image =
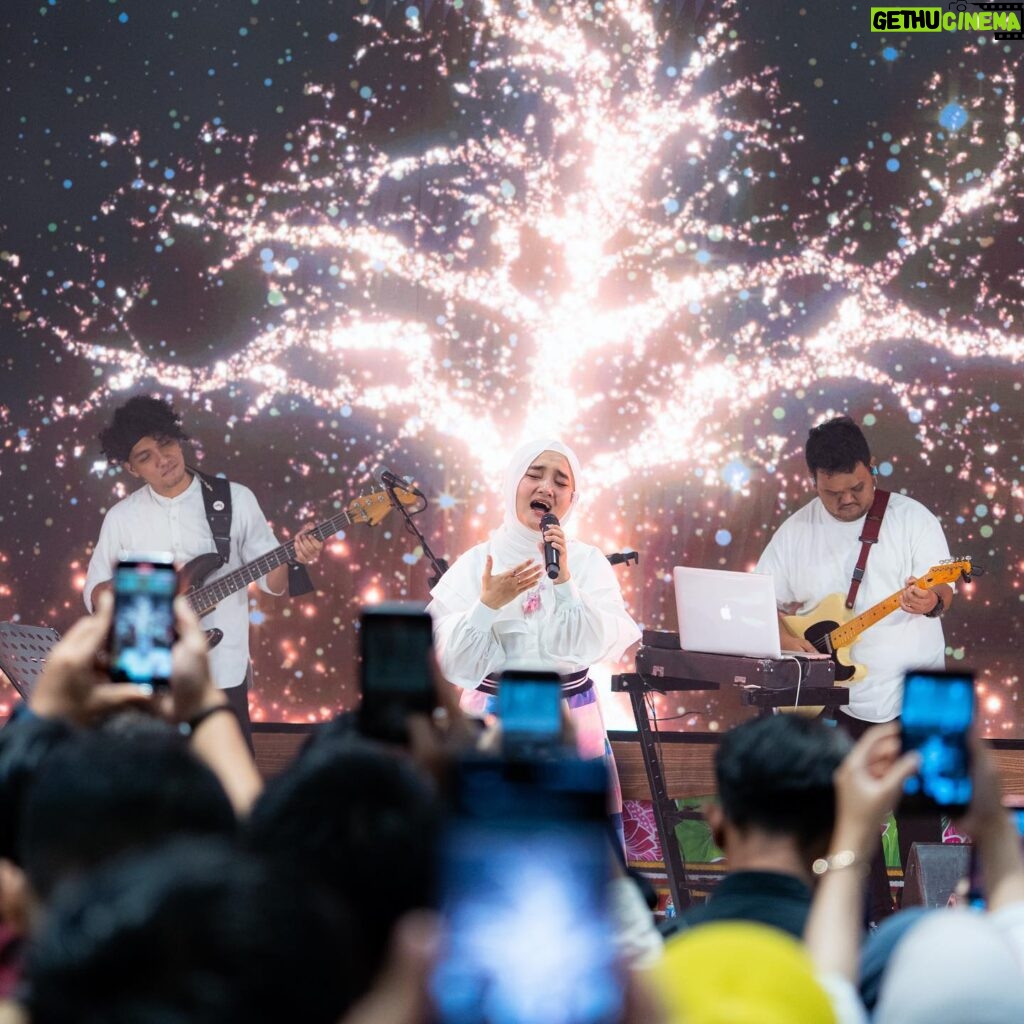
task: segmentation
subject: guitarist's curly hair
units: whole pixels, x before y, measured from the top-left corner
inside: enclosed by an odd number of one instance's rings
[[[151,437],[159,439],[170,438],[185,442],[189,440],[188,435],[182,430],[180,417],[168,402],[147,396],[136,396],[115,410],[111,424],[99,434],[99,441],[109,462],[116,464],[127,462],[134,447],[142,437]]]
[[[815,478],[819,470],[828,475],[853,472],[859,462],[870,468],[871,458],[869,446],[864,434],[850,417],[842,415],[821,423],[810,430],[805,447],[805,456],[811,476]]]

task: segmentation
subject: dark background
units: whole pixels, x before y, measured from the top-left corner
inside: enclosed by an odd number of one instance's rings
[[[982,714],[991,735],[1021,735],[1016,647],[1021,623],[1021,122],[1013,78],[1020,47],[966,34],[871,35],[868,6],[622,2],[551,4],[288,2],[284,0],[21,0],[3,5],[0,197],[0,617],[67,628],[80,613],[83,573],[104,512],[134,481],[104,467],[95,438],[115,405],[141,391],[171,398],[201,446],[201,466],[251,485],[281,538],[371,488],[379,465],[416,479],[432,502],[418,522],[437,552],[453,558],[500,521],[499,470],[517,440],[554,430],[576,447],[586,468],[579,534],[609,550],[638,548],[641,566],[619,570],[633,614],[648,627],[675,627],[669,572],[678,563],[748,569],[779,522],[809,497],[801,450],[808,428],[829,413],[847,412],[864,425],[886,485],[918,497],[941,517],[951,548],[988,568],[944,620],[951,656],[979,671]],[[428,566],[393,514],[380,528],[351,527],[317,568],[318,598],[253,604],[258,718],[318,720],[353,702],[353,621],[363,601],[426,596]],[[693,705],[688,722],[705,728],[716,707]]]

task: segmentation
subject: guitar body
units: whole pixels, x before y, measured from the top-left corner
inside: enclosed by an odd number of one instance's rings
[[[849,684],[858,682],[867,675],[866,667],[849,661],[849,645],[832,650],[828,637],[839,626],[850,620],[852,614],[846,609],[843,595],[835,593],[826,597],[807,614],[783,616],[784,623],[795,635],[805,638],[818,650],[831,656],[835,666],[835,680],[837,684]]]
[[[202,587],[206,578],[223,564],[219,555],[215,551],[195,557],[179,570],[179,592],[189,597]],[[211,649],[217,646],[223,638],[223,630],[214,628],[205,630],[208,646]],[[209,607],[201,608],[193,607],[199,617],[206,615],[214,608],[212,603]]]

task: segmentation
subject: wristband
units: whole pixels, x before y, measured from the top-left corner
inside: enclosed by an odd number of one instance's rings
[[[859,863],[856,853],[852,850],[845,849],[825,857],[818,858],[812,862],[812,871],[815,876],[822,876],[829,872],[843,870]]]
[[[229,704],[225,703],[211,706],[201,711],[186,723],[181,723],[180,730],[184,735],[189,736],[193,735],[198,728],[210,717],[222,711],[228,712],[236,718],[234,710]]]
[[[945,610],[945,605],[941,597],[936,592],[936,604],[931,610],[924,614],[924,617],[936,619],[942,616]]]

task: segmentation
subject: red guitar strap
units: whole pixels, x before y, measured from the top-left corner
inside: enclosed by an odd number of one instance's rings
[[[860,539],[862,545],[856,566],[853,571],[850,588],[844,605],[848,610],[852,610],[862,580],[864,576],[867,562],[871,548],[878,540],[881,526],[891,493],[876,487],[872,504],[868,512]]]

